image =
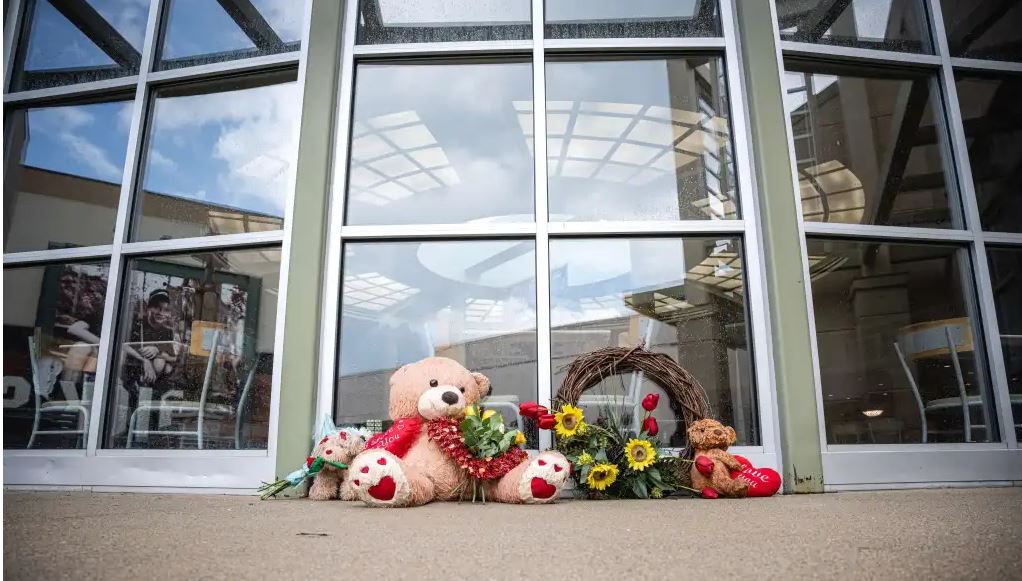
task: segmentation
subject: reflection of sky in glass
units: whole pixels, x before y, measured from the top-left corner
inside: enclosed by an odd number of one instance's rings
[[[548,0],[545,4],[545,17],[547,22],[612,20],[641,21],[639,20],[685,17],[691,18],[696,12],[699,0],[630,0],[626,2],[619,0]]]
[[[736,217],[726,100],[719,62],[715,59],[652,60],[589,62],[552,62],[548,64],[547,123],[551,211],[574,214],[579,219],[732,219]],[[522,128],[532,128],[531,105],[519,104]]]
[[[169,8],[169,23],[166,27],[166,35],[161,55],[165,59],[256,48],[253,42],[218,3],[213,0],[173,0]],[[290,0],[255,0],[251,3],[283,42],[291,42],[299,40],[301,36],[302,12],[301,4]]]
[[[358,69],[349,179],[348,222],[353,224],[456,223],[487,216],[518,214],[530,220],[533,206],[533,163],[526,138],[519,126],[514,102],[531,100],[531,65],[518,63],[438,65],[362,65]]]
[[[531,6],[529,0],[377,0],[384,25],[423,25],[434,24],[438,26],[446,26],[481,23],[530,23]]]
[[[144,186],[147,191],[279,217],[283,217],[285,198],[291,186],[296,157],[299,108],[296,82],[211,94],[157,98],[145,170]]]
[[[73,24],[69,21],[46,0],[36,2],[26,58],[26,70],[34,70],[98,66],[112,66],[116,63]],[[98,12],[132,47],[141,52],[150,1],[146,0],[90,0],[86,3]]]
[[[498,337],[535,329],[536,324],[535,285],[535,244],[531,241],[480,241],[474,242],[381,243],[350,244],[346,246],[342,298],[341,374],[346,375],[391,368],[435,354],[437,350],[488,337]],[[525,276],[502,277],[498,273],[508,264],[510,269]],[[515,265],[524,261],[530,265],[526,270]]]
[[[22,163],[29,166],[114,183],[120,183],[126,151],[131,109],[131,101],[119,101],[107,103],[30,109],[28,113],[27,130],[27,145],[23,154]]]

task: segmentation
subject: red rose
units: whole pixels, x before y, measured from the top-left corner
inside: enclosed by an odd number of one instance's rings
[[[642,431],[646,432],[650,436],[656,436],[659,430],[657,422],[655,417],[651,416],[644,420],[642,427]]]
[[[659,394],[655,393],[651,393],[646,395],[642,401],[642,406],[644,410],[651,412],[657,407],[660,398]]]
[[[541,429],[549,430],[554,428],[556,424],[556,415],[548,413],[543,415],[539,416],[538,421],[538,427]]]

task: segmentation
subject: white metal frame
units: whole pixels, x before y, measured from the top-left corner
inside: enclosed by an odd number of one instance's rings
[[[543,0],[532,0],[532,40],[467,43],[439,43],[365,46],[355,44],[356,2],[349,2],[345,14],[336,118],[333,172],[323,293],[324,301],[320,340],[317,416],[332,414],[337,371],[343,250],[344,242],[360,240],[487,239],[506,237],[536,241],[536,275],[538,400],[547,401],[552,397],[551,370],[549,240],[553,238],[612,235],[679,235],[724,234],[742,238],[746,273],[748,321],[759,414],[760,445],[734,448],[757,464],[778,468],[781,464],[769,322],[767,291],[755,180],[749,143],[750,133],[736,23],[733,0],[720,0],[720,16],[724,36],[708,38],[544,39]],[[546,103],[545,63],[548,55],[585,53],[589,56],[602,52],[675,55],[715,53],[724,58],[730,102],[737,186],[743,219],[726,221],[551,222],[547,212]],[[533,70],[534,128],[535,222],[523,224],[436,224],[393,226],[349,226],[344,224],[347,163],[352,116],[355,68],[358,62],[412,56],[450,57],[463,55],[531,57]],[[552,444],[549,432],[541,432],[541,448]]]
[[[308,42],[304,40],[299,51],[155,72],[155,48],[166,0],[151,0],[139,73],[132,76],[89,83],[10,93],[4,85],[4,107],[28,107],[36,103],[73,102],[82,97],[124,92],[134,87],[131,122],[112,244],[97,246],[4,254],[4,266],[36,265],[73,260],[97,259],[110,260],[100,347],[86,448],[74,450],[4,450],[4,485],[95,489],[186,490],[230,492],[249,492],[274,475],[282,357],[274,356],[267,449],[263,450],[182,450],[104,449],[99,447],[101,417],[112,374],[116,321],[127,260],[136,256],[217,249],[260,247],[281,248],[281,264],[274,344],[275,353],[283,343],[284,322],[295,183],[291,183],[285,202],[284,230],[185,239],[133,242],[128,237],[136,184],[143,152],[147,111],[155,86],[291,67],[296,69],[300,100],[303,96]],[[5,82],[9,84],[26,0],[11,0],[10,17],[4,26]],[[311,19],[311,2],[307,1],[295,7],[303,10],[303,39],[307,40]]]
[[[826,490],[921,487],[943,484],[966,485],[985,482],[993,484],[1022,480],[1022,450],[1016,440],[985,247],[987,243],[1022,247],[1022,234],[982,231],[953,71],[958,70],[1022,72],[1022,64],[950,57],[939,0],[918,0],[926,12],[935,51],[931,56],[779,40],[776,56],[784,87],[785,58],[872,65],[892,65],[933,72],[943,106],[944,131],[949,145],[944,155],[945,163],[953,164],[956,177],[951,188],[960,194],[949,202],[955,215],[959,201],[965,213],[955,217],[959,229],[944,229],[819,223],[804,221],[800,215],[798,221],[810,328],[821,445]],[[1001,441],[997,443],[940,443],[892,445],[832,445],[827,444],[814,308],[805,236],[897,241],[956,243],[969,252],[975,295],[972,312],[979,318],[972,323],[982,329],[983,356],[988,364]],[[794,142],[790,123],[785,123],[796,208],[801,208]],[[778,30],[776,5],[771,5],[774,28]]]

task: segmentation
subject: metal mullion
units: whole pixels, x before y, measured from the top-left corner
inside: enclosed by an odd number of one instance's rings
[[[77,98],[95,96],[101,96],[107,94],[122,94],[126,91],[136,86],[140,77],[136,75],[128,76],[85,83],[65,85],[16,92],[3,95],[4,104],[9,105],[15,104],[22,105],[40,102],[46,102],[64,98]]]
[[[870,63],[883,65],[888,64],[929,68],[935,69],[941,66],[942,60],[940,56],[934,55],[911,53],[904,53],[872,49],[858,48],[806,43],[781,40],[780,46],[785,57],[793,56],[820,59],[845,61],[854,64]]]
[[[957,70],[983,71],[1000,72],[1011,72],[1018,73],[1022,72],[1022,62],[1000,61],[967,58],[955,57],[950,57],[950,65]]]
[[[882,239],[896,241],[917,240],[921,242],[971,242],[976,238],[975,234],[968,230],[872,225],[817,222],[805,221],[804,226],[804,233],[809,236],[831,236]]]
[[[333,416],[334,400],[339,349],[341,287],[344,253],[344,226],[346,203],[346,192],[351,130],[353,119],[355,68],[354,52],[358,19],[358,1],[350,0],[345,7],[341,47],[341,62],[337,94],[337,109],[335,113],[333,147],[326,243],[320,328],[318,386],[317,394],[316,417]]]
[[[231,60],[194,66],[150,72],[147,77],[148,82],[152,84],[160,84],[194,80],[214,76],[224,76],[230,74],[271,70],[296,66],[301,60],[301,51],[288,52],[236,60]]]
[[[577,52],[636,51],[649,50],[661,52],[668,50],[718,51],[724,49],[726,42],[724,38],[718,37],[680,37],[678,38],[591,38],[551,39],[542,41],[542,45],[548,53],[567,52]]]
[[[991,385],[1002,441],[1010,448],[1016,447],[1018,443],[1016,436],[1000,333],[988,264],[980,211],[975,189],[968,148],[954,74],[953,61],[949,54],[949,47],[940,4],[940,0],[929,0],[929,9],[934,34],[942,60],[940,79],[946,98],[946,121],[951,135],[952,153],[956,165],[961,200],[965,210],[966,224],[973,236],[973,242],[970,247],[974,276],[974,285],[984,340],[986,357],[990,367]],[[987,434],[991,435],[991,428],[987,425]]]
[[[983,240],[985,244],[1001,246],[1022,246],[1022,233],[998,232],[982,232],[977,236]]]
[[[76,247],[46,250],[19,252],[4,254],[3,260],[4,266],[21,265],[61,261],[75,261],[96,258],[107,259],[112,253],[113,245],[99,245],[95,246]]]
[[[127,257],[146,254],[169,253],[177,253],[191,251],[201,251],[226,247],[236,248],[254,246],[280,244],[286,237],[281,229],[263,232],[251,232],[213,236],[132,242],[125,242],[120,246],[120,255]]]
[[[376,45],[353,45],[351,54],[355,54],[358,60],[368,60],[377,58],[436,56],[460,56],[482,54],[519,54],[523,56],[528,55],[533,49],[534,42],[530,40],[510,41],[450,42],[386,44]]]
[[[677,221],[633,221],[611,222],[602,221],[592,222],[566,222],[556,221],[547,223],[548,236],[567,237],[615,235],[693,235],[716,234],[743,234],[748,223],[744,220],[679,220]]]
[[[720,0],[720,8],[725,44],[724,62],[730,107],[732,154],[740,214],[744,220],[720,221],[724,224],[734,224],[742,229],[742,252],[746,293],[745,299],[749,322],[752,364],[760,445],[768,452],[776,453],[775,467],[783,467],[776,393],[771,325],[768,314],[770,308],[766,268],[762,256],[763,241],[760,226],[760,212],[757,198],[753,156],[750,147],[752,136],[745,96],[748,89],[744,81],[742,58],[739,42],[734,0]]]
[[[150,5],[133,108],[121,185],[109,268],[102,326],[102,339],[98,350],[94,393],[90,411],[90,421],[86,443],[87,455],[94,456],[98,447],[105,399],[115,374],[113,368],[112,353],[117,320],[119,298],[124,268],[121,251],[128,235],[131,204],[140,164],[147,105],[146,100],[146,76],[152,61],[162,0],[150,0]]]
[[[365,240],[450,238],[494,238],[532,236],[538,231],[535,223],[506,224],[430,224],[350,226],[339,227],[341,237],[346,240]]]
[[[9,8],[10,14],[5,14],[4,43],[3,48],[5,56],[4,63],[4,76],[5,82],[3,88],[6,98],[6,93],[9,89],[12,77],[13,67],[15,59],[15,51],[19,40],[23,8],[26,0],[11,0]]]
[[[532,0],[533,62],[533,117],[534,125],[533,138],[535,193],[536,312],[537,336],[537,400],[541,403],[552,405],[553,393],[551,366],[552,349],[550,299],[550,252],[548,226],[549,221],[546,104],[544,5],[544,0]],[[539,434],[539,450],[547,449],[554,444],[551,431],[541,430]]]

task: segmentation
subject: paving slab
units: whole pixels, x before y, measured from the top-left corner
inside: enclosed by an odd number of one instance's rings
[[[4,579],[104,579],[273,579],[277,580],[496,579],[738,579],[749,581],[772,579],[986,579],[1022,579],[1022,487],[846,493],[735,500],[668,499],[657,501],[565,501],[547,507],[442,503],[411,509],[370,509],[356,503],[285,500],[260,501],[253,497],[158,494],[5,491],[3,507]]]

